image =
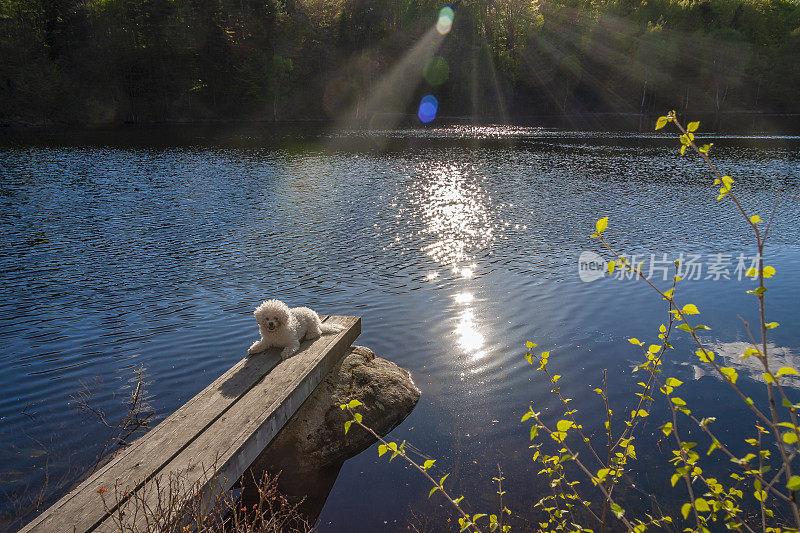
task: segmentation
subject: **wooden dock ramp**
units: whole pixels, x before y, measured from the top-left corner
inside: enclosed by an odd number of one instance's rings
[[[136,441],[21,530],[25,532],[104,532],[119,531],[119,516],[124,522],[126,531],[144,531],[148,529],[147,518],[140,508],[143,501],[154,508],[158,503],[157,483],[163,488],[170,476],[178,476],[184,484],[199,484],[205,497],[209,499],[233,486],[353,343],[362,330],[360,316],[322,316],[325,322],[344,325],[346,329],[339,333],[325,335],[313,341],[305,341],[297,354],[281,363],[278,348],[243,359],[157,426]]]

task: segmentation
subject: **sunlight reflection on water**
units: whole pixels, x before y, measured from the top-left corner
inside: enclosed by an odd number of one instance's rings
[[[463,281],[471,280],[479,267],[475,261],[478,255],[491,249],[495,240],[495,229],[498,225],[492,215],[490,207],[493,202],[469,167],[452,164],[422,165],[412,183],[411,196],[414,206],[410,211],[420,213],[422,225],[419,235],[426,244],[420,250]],[[459,353],[453,355],[458,359],[467,356],[465,361],[474,362],[484,358],[488,353],[485,349],[485,337],[475,317],[475,309],[471,306],[475,296],[470,292],[463,291],[454,296],[454,301],[463,307],[459,313],[454,333]],[[435,279],[429,273],[427,280]],[[485,329],[488,324],[481,324]],[[475,365],[468,365],[473,370]]]
[[[471,354],[471,360],[476,360],[481,358],[485,353],[477,352],[484,346],[484,337],[477,329],[477,324],[475,318],[474,312],[470,307],[461,313],[458,325],[455,332],[458,336],[458,341],[459,345],[466,353]]]
[[[467,278],[474,274],[474,266],[461,266],[474,260],[476,252],[490,248],[495,238],[495,229],[489,209],[490,199],[475,178],[453,163],[432,168],[421,167],[422,174],[413,183],[411,192],[416,210],[421,216],[424,222],[424,227],[421,232],[428,244],[424,245],[421,250],[434,260]]]

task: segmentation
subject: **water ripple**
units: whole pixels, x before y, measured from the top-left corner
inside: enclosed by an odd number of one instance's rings
[[[586,388],[606,367],[623,395],[632,354],[619,349],[627,336],[647,336],[662,319],[657,302],[634,283],[607,279],[588,285],[577,277],[577,255],[597,244],[587,238],[597,217],[611,216],[609,235],[620,249],[633,253],[741,253],[747,235],[731,205],[715,203],[711,180],[698,161],[675,155],[674,141],[660,136],[557,132],[543,129],[458,127],[324,136],[304,150],[259,144],[258,138],[218,144],[197,137],[191,142],[64,145],[57,143],[0,147],[0,329],[0,501],[5,502],[49,476],[73,476],[95,460],[106,430],[70,406],[72,394],[99,375],[94,400],[110,420],[123,415],[124,392],[135,368],[144,367],[151,404],[162,419],[240,359],[257,333],[250,311],[261,299],[274,296],[327,313],[364,315],[362,343],[411,370],[424,395],[418,408],[396,432],[432,454],[451,458],[465,477],[473,460],[465,448],[503,462],[506,470],[526,471],[518,416],[532,401],[548,407],[548,387],[520,356],[526,339],[551,349],[566,386],[577,386],[576,403],[592,397]],[[797,291],[790,274],[800,258],[798,246],[800,174],[797,139],[734,139],[719,143],[718,164],[734,176],[748,206],[766,216],[776,195],[783,199],[774,222],[772,263],[778,270],[773,311],[783,319],[776,343],[798,354],[800,325],[792,297]],[[382,475],[372,457],[361,456],[346,464],[321,520],[346,529],[348,504],[357,492],[361,525],[380,527],[395,505],[368,488]],[[709,320],[724,323],[730,308],[743,305],[744,282],[688,282],[686,295],[705,299]],[[332,139],[390,138],[385,150],[325,150]],[[411,481],[395,495],[414,503],[422,489]],[[739,341],[735,328],[714,327],[720,343]],[[510,484],[525,487],[530,481],[511,474]],[[711,383],[708,394],[720,393]]]

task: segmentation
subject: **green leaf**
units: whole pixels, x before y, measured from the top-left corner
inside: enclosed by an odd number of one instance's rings
[[[699,314],[699,311],[697,307],[693,304],[688,304],[683,307],[682,312],[684,314],[688,315]]]
[[[702,498],[697,498],[694,503],[695,503],[695,507],[698,512],[708,512],[711,510],[706,500]]]
[[[612,260],[608,262],[608,273],[613,276],[614,270],[615,272],[616,262]]]
[[[662,116],[657,119],[657,120],[655,128],[656,130],[661,129],[671,120],[666,116]]]
[[[524,422],[528,420],[533,416],[533,412],[532,409],[525,413],[521,419],[521,422]]]
[[[761,221],[761,217],[758,215],[754,215],[750,217],[750,222],[753,224],[757,224]]]
[[[673,430],[673,426],[672,422],[668,422],[662,426],[661,425],[661,429],[665,436],[669,436],[672,432]],[[673,485],[674,487],[674,482]]]
[[[667,377],[665,384],[672,387],[677,387],[683,384],[683,382],[682,381],[678,379],[673,377],[669,377],[668,379]]]
[[[711,455],[712,452],[717,449],[721,449],[720,443],[715,438],[710,446],[707,452],[707,455]]]
[[[561,420],[557,422],[557,427],[558,431],[563,432],[567,431],[569,429],[575,425],[572,421],[565,420]]]
[[[788,490],[795,491],[800,490],[800,476],[791,476],[789,480],[786,485]]]
[[[359,400],[355,399],[353,399],[348,403],[348,407],[352,409],[353,408],[363,405]]]
[[[735,384],[738,378],[738,374],[736,370],[732,368],[728,367],[720,367],[720,371],[731,383]]]
[[[528,349],[532,349],[538,346],[537,344],[530,341],[527,341],[526,346]]]
[[[628,342],[632,344],[641,346],[643,344],[639,339],[635,338],[632,338],[628,339]]]
[[[435,459],[427,459],[422,466],[423,470],[426,470],[432,467],[435,462]]]
[[[689,503],[685,503],[681,508],[681,513],[684,519],[687,519],[692,508],[692,505]]]
[[[349,420],[344,423],[344,430],[345,434],[347,434],[353,422],[352,420]]]
[[[355,413],[354,416],[354,421],[361,423],[363,422],[363,415],[360,413]]]
[[[429,498],[438,490],[440,490],[441,489],[437,486],[434,486],[429,493]]]
[[[379,457],[383,455],[387,452],[388,449],[386,445],[382,444],[380,444],[378,449]]]
[[[775,268],[771,266],[765,266],[763,269],[763,277],[766,278],[771,278],[776,272]]]
[[[715,360],[715,355],[713,351],[702,349],[698,349],[695,353],[702,362],[711,362]]]
[[[617,504],[612,502],[611,504],[610,502],[610,508],[614,514],[618,519],[621,519],[625,512],[622,508],[622,507]]]
[[[599,234],[603,233],[606,229],[608,225],[608,218],[610,217],[603,217],[596,222],[596,232]]]
[[[778,327],[780,323],[776,322],[771,322],[766,324],[765,325],[766,329],[773,329]]]
[[[693,132],[697,130],[701,122],[697,121],[692,121],[694,122],[690,122],[687,126],[687,131],[689,132]]]
[[[790,432],[782,434],[782,439],[785,443],[790,444],[794,444],[799,441],[798,440],[796,433]]]
[[[777,371],[776,376],[793,375],[800,375],[798,371],[793,368],[789,367],[782,367]]]
[[[744,353],[741,359],[745,359],[751,356],[760,354],[760,351],[754,348],[747,348]]]

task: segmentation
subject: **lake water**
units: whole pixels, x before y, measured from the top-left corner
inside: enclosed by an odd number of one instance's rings
[[[251,309],[264,298],[275,297],[325,313],[363,315],[362,344],[409,370],[423,394],[417,408],[392,434],[437,459],[435,473],[449,472],[454,493],[464,494],[472,510],[497,512],[492,476],[503,467],[507,503],[521,529],[537,518],[531,507],[545,490],[531,461],[527,425],[518,421],[530,404],[543,411],[557,409],[546,382],[523,358],[528,339],[552,351],[551,365],[590,433],[602,428],[602,409],[592,391],[607,368],[613,402],[619,413],[631,406],[637,377],[630,374],[638,355],[626,338],[655,339],[666,312],[661,301],[639,281],[608,278],[584,283],[578,274],[580,252],[601,250],[589,236],[598,217],[610,216],[608,237],[620,250],[646,260],[695,256],[702,272],[679,287],[680,299],[699,305],[708,341],[733,354],[746,336],[738,316],[756,322],[750,281],[736,279],[755,253],[746,230],[730,201],[718,202],[708,171],[696,157],[681,157],[673,136],[558,131],[530,128],[460,126],[385,132],[336,132],[255,127],[153,128],[111,132],[6,133],[0,140],[0,512],[0,529],[20,526],[9,522],[46,483],[44,506],[54,501],[95,459],[110,430],[70,405],[83,382],[94,389],[93,403],[112,422],[123,416],[134,369],[143,367],[150,405],[160,421],[240,359],[257,335]],[[800,361],[799,275],[795,269],[800,262],[800,137],[715,137],[714,158],[733,177],[746,204],[766,220],[778,200],[766,262],[777,269],[768,297],[768,319],[782,323],[770,337],[782,359]],[[372,449],[345,463],[319,520],[320,531],[406,530],[408,523],[440,530],[449,516],[421,477],[397,461],[390,464]],[[699,368],[685,336],[676,335],[664,371],[688,382],[682,394],[699,415],[716,414],[719,433],[740,441],[751,420],[722,383]],[[667,484],[668,469],[654,460],[643,468],[631,501],[654,495],[668,505],[681,495]],[[639,434],[640,450],[654,449],[663,410],[656,409]],[[758,395],[756,373],[740,365],[742,387]],[[652,263],[658,280],[665,263]]]

